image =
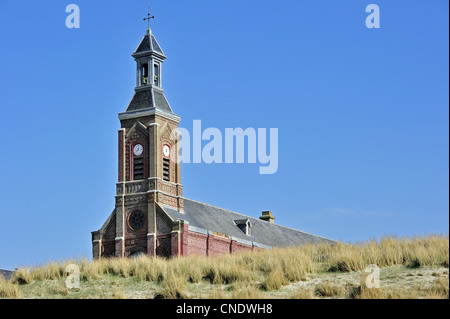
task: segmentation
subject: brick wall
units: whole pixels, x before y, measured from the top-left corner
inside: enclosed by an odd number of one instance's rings
[[[114,217],[107,226],[102,236],[101,241],[101,256],[104,257],[109,257],[114,256],[115,252],[115,248],[116,226],[116,221],[115,217]]]
[[[253,250],[253,246],[246,245],[229,239],[228,237],[209,234],[205,234],[189,231],[186,233],[185,231],[184,236],[188,238],[186,240],[188,248],[186,255],[214,256],[226,253],[236,253],[244,251],[249,251]]]
[[[231,240],[227,237],[209,235],[208,238],[208,250],[207,252],[208,256],[214,256],[225,253],[229,253],[231,250],[230,251]]]
[[[250,251],[254,248],[251,246],[250,246],[234,241],[232,241],[231,244],[231,253],[236,253],[246,251]]]
[[[119,130],[118,135],[118,182],[123,182],[124,178],[124,173],[123,175],[124,169],[124,152],[123,147],[124,147],[123,143],[124,139],[124,132],[123,130]]]
[[[188,224],[184,224],[181,232],[173,232],[170,234],[163,234],[157,235],[153,243],[153,237],[147,239],[147,227],[145,226],[141,229],[137,231],[132,231],[126,224],[125,229],[125,256],[129,256],[132,253],[137,250],[154,255],[154,251],[157,256],[166,257],[181,255],[215,256],[226,253],[237,253],[247,251],[258,250],[260,248],[238,242],[220,234],[212,233],[206,234],[190,231]],[[108,227],[108,231],[103,234],[102,241],[102,257],[114,255],[114,227]],[[127,223],[127,219],[123,222]]]
[[[188,254],[198,255],[205,256],[207,255],[207,238],[208,236],[203,234],[192,232],[188,232],[187,237],[185,233],[185,235],[187,238]]]

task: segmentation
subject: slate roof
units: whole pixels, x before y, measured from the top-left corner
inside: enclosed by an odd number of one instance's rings
[[[148,88],[137,90],[136,91],[126,110],[126,112],[134,111],[138,110],[145,109],[157,108],[169,113],[173,113],[173,112],[168,102],[163,93],[156,90],[149,86]]]
[[[221,233],[248,244],[253,243],[253,245],[265,248],[284,246],[296,246],[307,243],[335,242],[329,239],[290,228],[256,218],[244,215],[228,210],[184,198],[184,212],[180,212],[173,208],[166,206],[163,207],[164,211],[174,220],[183,220],[189,222],[189,229],[194,231],[206,233],[209,231]],[[241,220],[248,219],[251,225],[251,232],[248,236],[236,225],[235,220]]]
[[[147,33],[143,38],[140,43],[134,54],[151,51],[164,55],[163,51],[162,50],[155,37],[151,33]]]
[[[4,270],[0,269],[0,277],[2,277],[7,280],[9,279],[14,275],[14,271],[12,271]]]

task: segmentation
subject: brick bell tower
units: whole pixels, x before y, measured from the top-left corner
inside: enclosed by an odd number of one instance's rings
[[[150,26],[132,56],[136,63],[136,83],[135,92],[125,112],[118,114],[121,126],[118,132],[118,179],[114,210],[101,229],[92,233],[93,255],[94,259],[102,257],[124,257],[142,254],[168,256],[173,255],[176,236],[183,226],[171,221],[164,220],[164,214],[158,214],[159,207],[167,206],[183,212],[182,186],[180,182],[180,165],[178,160],[179,154],[175,146],[179,138],[176,132],[181,117],[174,114],[165,96],[162,86],[162,65],[166,57],[151,31]]]

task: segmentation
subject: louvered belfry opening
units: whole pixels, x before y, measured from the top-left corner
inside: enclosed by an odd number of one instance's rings
[[[154,66],[154,85],[159,87],[160,85],[160,77],[159,64],[155,63]]]
[[[168,181],[170,181],[170,160],[166,158],[163,158],[163,180]]]
[[[143,157],[137,157],[139,158],[134,158],[133,163],[133,179],[136,180],[140,180],[144,179],[144,161]]]
[[[142,85],[148,85],[149,83],[149,68],[147,63],[144,63],[142,67]]]

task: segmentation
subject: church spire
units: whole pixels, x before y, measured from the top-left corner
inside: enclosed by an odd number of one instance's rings
[[[132,116],[138,116],[142,112],[158,112],[179,121],[179,117],[173,113],[172,109],[165,96],[162,83],[163,73],[162,67],[166,56],[157,41],[150,28],[150,23],[148,22],[148,28],[146,33],[140,42],[137,48],[132,55],[136,63],[136,80],[135,93],[124,113],[119,113],[119,118]],[[151,15],[149,9],[147,16],[143,21],[149,21],[155,17]]]

